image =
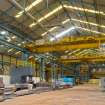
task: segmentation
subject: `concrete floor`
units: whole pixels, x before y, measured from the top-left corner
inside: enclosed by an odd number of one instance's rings
[[[0,103],[0,105],[105,105],[105,93],[100,91],[97,86],[93,85],[80,85],[82,86],[77,86],[73,88],[60,90],[48,92],[37,94],[30,95],[26,96],[17,97],[13,99],[8,100]]]

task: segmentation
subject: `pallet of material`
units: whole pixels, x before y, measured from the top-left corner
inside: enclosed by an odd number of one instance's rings
[[[13,85],[9,85],[4,87],[3,96],[5,99],[10,99],[14,97],[14,92],[15,90]]]
[[[99,82],[99,79],[90,79],[88,83],[91,84],[97,84],[98,86]]]
[[[3,96],[4,95],[0,95],[0,102],[4,101],[5,100]]]
[[[4,101],[4,93],[3,95],[4,91],[4,88],[0,88],[0,102]]]
[[[22,96],[32,94],[36,94],[44,92],[49,92],[47,91],[52,90],[48,87],[37,87],[37,88],[30,90],[26,89],[17,91],[15,92],[15,96]]]

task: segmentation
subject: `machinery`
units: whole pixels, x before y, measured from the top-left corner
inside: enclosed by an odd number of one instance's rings
[[[29,88],[29,84],[33,84],[33,80],[32,79],[34,72],[35,71],[31,68],[26,67],[28,68],[25,67],[19,67],[17,68],[13,67],[10,74],[11,76],[11,84],[15,85],[16,90],[24,89],[28,89]],[[32,87],[31,86],[31,88],[32,88]]]
[[[4,91],[3,87],[4,89],[3,78],[0,78],[0,101],[4,100],[3,99],[3,95]]]
[[[60,78],[54,82],[56,83],[54,85],[53,83],[53,88],[66,88],[73,87],[75,85],[75,81],[74,77],[69,76],[65,76],[61,78]]]
[[[101,77],[100,80],[99,84],[101,91],[105,91],[105,77]]]

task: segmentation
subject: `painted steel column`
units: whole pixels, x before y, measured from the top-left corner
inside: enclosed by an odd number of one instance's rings
[[[29,54],[27,53],[22,53],[22,60],[24,60],[24,66],[28,66],[28,60]]]
[[[5,56],[1,55],[2,59],[2,68],[4,74],[4,57]]]
[[[41,57],[39,61],[40,65],[39,70],[40,68],[39,72],[40,76],[40,81],[45,81],[45,58]]]
[[[52,62],[51,65],[51,74],[52,82],[56,81],[56,67],[55,62]]]
[[[54,67],[54,66],[52,62],[51,63],[51,80],[53,83],[54,79],[54,69],[53,71]]]
[[[61,65],[61,78],[64,76],[63,65]]]

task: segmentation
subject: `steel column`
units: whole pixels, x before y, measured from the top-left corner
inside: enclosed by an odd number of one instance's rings
[[[40,69],[39,72],[40,77],[40,81],[45,81],[45,58],[41,57],[39,60],[40,67],[38,68]]]

